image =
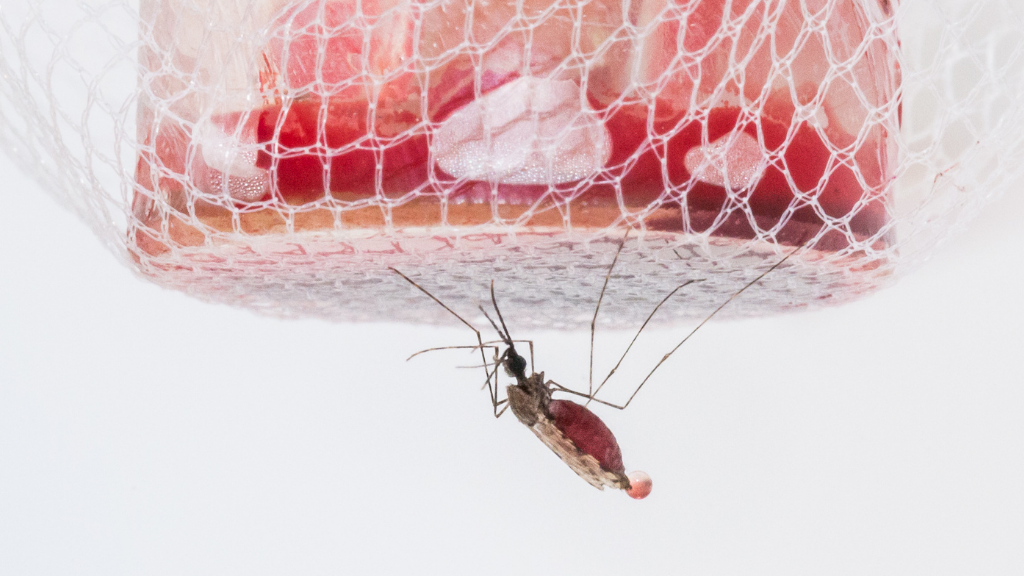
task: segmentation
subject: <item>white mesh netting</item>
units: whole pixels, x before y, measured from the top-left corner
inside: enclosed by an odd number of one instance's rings
[[[602,311],[605,322],[641,319],[667,291],[689,278],[703,278],[663,312],[661,320],[704,314],[795,246],[807,245],[730,309],[732,314],[752,314],[847,300],[891,281],[1020,175],[1024,153],[1024,47],[1020,3],[1007,0],[515,0],[91,0],[6,0],[0,10],[0,146],[97,233],[110,249],[151,280],[207,298],[281,315],[313,315],[336,319],[435,319],[444,315],[386,269],[395,265],[457,308],[468,309],[495,279],[509,315],[521,323],[568,327],[588,322],[600,284],[626,226],[635,229],[609,285]]]

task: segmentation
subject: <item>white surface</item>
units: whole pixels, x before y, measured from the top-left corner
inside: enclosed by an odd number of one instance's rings
[[[1019,234],[1024,195],[1006,196],[928,263],[893,288],[843,308],[778,318],[710,324],[657,375],[625,414],[600,411],[622,444],[627,466],[645,469],[654,479],[654,494],[640,503],[618,493],[598,492],[579,480],[510,416],[494,423],[478,372],[453,369],[472,360],[452,352],[403,361],[421,347],[470,342],[466,329],[276,321],[238,310],[207,305],[138,280],[82,227],[0,157],[0,198],[6,213],[0,239],[0,573],[16,575],[281,574],[1021,574],[1024,568],[1024,380],[1018,355],[1024,343],[1024,248]],[[535,333],[539,367],[564,384],[577,385],[586,377],[587,334]],[[623,384],[635,382],[683,330],[648,333],[642,356],[622,368]],[[629,332],[599,334],[598,365],[607,368]]]

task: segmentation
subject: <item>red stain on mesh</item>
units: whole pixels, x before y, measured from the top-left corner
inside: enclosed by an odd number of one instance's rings
[[[583,406],[567,400],[552,400],[548,407],[556,427],[564,433],[583,452],[597,459],[602,468],[611,472],[624,473],[621,451],[613,434],[600,418]]]

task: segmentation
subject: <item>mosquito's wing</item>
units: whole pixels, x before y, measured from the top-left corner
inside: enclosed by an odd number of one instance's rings
[[[544,444],[548,447],[577,474],[591,485],[602,490],[606,487],[625,490],[630,489],[630,483],[623,471],[610,471],[602,467],[597,458],[583,451],[561,430],[547,417],[541,414],[536,423],[529,427]]]

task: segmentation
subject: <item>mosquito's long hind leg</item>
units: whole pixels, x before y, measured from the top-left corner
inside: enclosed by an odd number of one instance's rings
[[[626,408],[636,396],[638,392],[660,366],[707,322],[743,292],[758,282],[785,262],[794,254],[805,246],[806,242],[799,245],[767,270],[729,297],[725,302],[720,305],[713,311],[672,349],[667,353],[662,358],[647,375],[621,407],[614,406],[621,409]]]
[[[595,399],[595,395],[599,392],[620,366],[643,330],[659,309],[664,304],[678,291],[688,285],[703,280],[689,280],[675,288],[658,303],[640,327],[632,340],[625,350],[616,364],[596,389],[589,394],[589,399],[610,405],[612,405]]]
[[[593,364],[596,324],[596,320],[610,277],[631,230],[631,228],[627,228],[626,232],[619,244],[612,262],[607,273],[596,305],[595,310],[590,326],[590,355],[589,364],[588,393],[592,398],[593,394]]]
[[[591,401],[614,408],[620,409],[620,410],[625,408],[625,406],[620,406],[591,396],[591,395],[576,391],[550,380],[546,384],[550,389],[567,393],[587,399],[587,404]]]
[[[616,364],[598,386],[597,390],[593,390],[591,380],[591,388],[586,394],[571,389],[559,384],[552,382],[559,390],[582,397],[587,398],[588,402],[593,401],[615,408],[622,409],[625,407],[596,398],[597,394],[617,370],[643,330],[661,306],[679,290],[688,285],[703,280],[690,280],[678,286],[662,299],[655,307],[646,319]]]

